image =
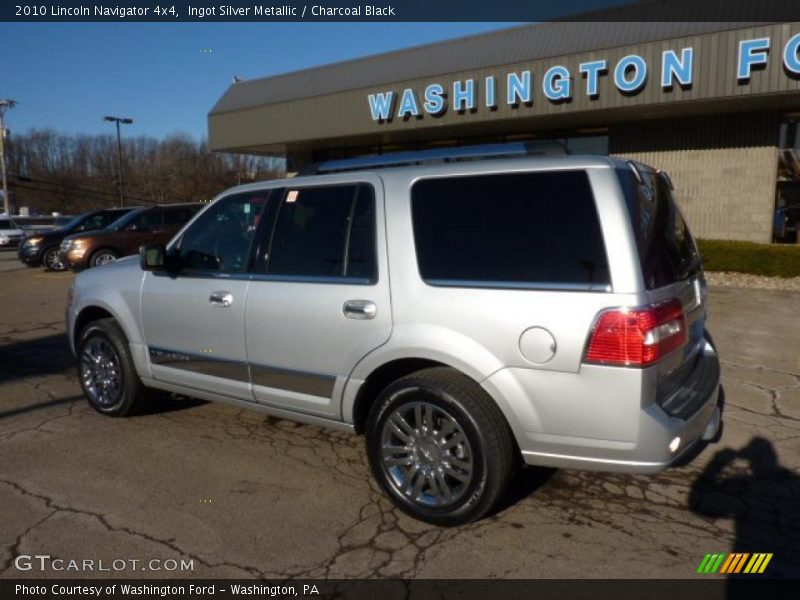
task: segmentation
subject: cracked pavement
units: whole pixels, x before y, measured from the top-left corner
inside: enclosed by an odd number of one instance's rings
[[[691,577],[706,552],[774,552],[770,575],[800,576],[800,293],[712,288],[710,329],[721,352],[726,405],[723,440],[706,448],[689,464],[650,477],[527,468],[517,477],[501,509],[484,520],[461,528],[443,529],[417,522],[396,511],[370,478],[361,437],[275,419],[259,413],[183,398],[173,398],[154,413],[128,419],[110,419],[97,414],[83,401],[66,340],[62,315],[70,275],[21,268],[8,253],[0,255],[2,286],[0,332],[0,578],[86,576],[239,578],[346,577],[478,578],[593,577],[602,578]],[[193,572],[123,571],[109,573],[17,571],[13,559],[20,554],[44,554],[67,559],[194,560]]]

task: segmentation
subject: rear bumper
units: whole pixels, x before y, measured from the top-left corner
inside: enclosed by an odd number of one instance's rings
[[[719,368],[706,371],[700,388],[702,396],[693,401],[691,415],[684,411],[680,417],[668,414],[656,401],[655,372],[646,370],[620,369],[612,367],[583,366],[579,374],[547,373],[526,369],[503,369],[484,382],[484,387],[496,398],[502,393],[502,407],[511,424],[526,464],[611,472],[656,473],[684,459],[700,441],[714,439],[721,425],[721,408],[719,404]],[[718,358],[711,344],[706,343],[703,352],[706,360],[718,364]]]

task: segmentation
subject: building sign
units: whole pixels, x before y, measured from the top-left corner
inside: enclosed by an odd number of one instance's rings
[[[468,78],[453,81],[449,86],[434,82],[423,89],[406,88],[400,91],[392,90],[369,94],[367,98],[372,120],[380,123],[400,119],[443,115],[448,109],[461,113],[497,109],[500,102],[514,108],[532,105],[535,78],[530,69],[507,73],[503,78],[492,75],[479,79]],[[662,91],[670,91],[676,85],[686,89],[693,85],[695,54],[693,46],[677,50],[662,51],[660,65],[649,65],[641,55],[629,54],[613,64],[604,59],[581,62],[575,75],[564,65],[554,65],[545,70],[541,77],[541,89],[546,100],[555,104],[569,101],[577,94],[584,94],[591,99],[599,98],[602,79],[609,78],[620,94],[635,95],[644,89],[650,79],[656,76]],[[752,71],[766,66],[771,52],[771,38],[765,37],[739,41],[736,63],[736,78],[739,84],[745,85],[749,82]],[[791,76],[800,76],[800,33],[790,38],[782,50],[781,57],[785,71]]]

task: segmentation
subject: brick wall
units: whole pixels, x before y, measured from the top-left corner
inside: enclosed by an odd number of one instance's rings
[[[777,168],[777,146],[779,119],[777,113],[750,113],[627,123],[612,127],[610,138],[610,154],[639,160],[669,173],[675,186],[675,196],[695,236],[710,239],[729,239],[771,242]]]

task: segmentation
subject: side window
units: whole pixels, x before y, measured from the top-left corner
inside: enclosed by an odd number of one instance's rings
[[[156,208],[144,211],[129,224],[127,228],[129,230],[147,232],[160,230],[163,226],[163,209],[159,208]]]
[[[168,227],[173,226],[181,226],[188,222],[197,211],[194,207],[188,206],[182,206],[180,207],[169,208],[165,210],[165,225]]]
[[[679,282],[689,278],[697,266],[697,252],[687,226],[672,196],[667,180],[652,170],[642,167],[638,171],[642,180],[640,184],[630,169],[618,169],[618,175],[624,191],[629,216],[636,240],[644,280],[647,289],[654,289]]]
[[[229,196],[218,200],[201,215],[182,236],[179,245],[179,262],[183,270],[237,273],[246,271],[253,236],[268,200],[269,191],[260,191]]]
[[[75,232],[90,231],[100,229],[109,223],[108,216],[107,214],[102,213],[100,214],[94,215],[86,220],[74,230]]]
[[[102,222],[98,228],[104,228],[114,222],[125,214],[127,214],[119,211],[111,211],[102,213]]]
[[[601,229],[589,180],[584,171],[558,171],[552,172],[489,175],[421,180],[412,186],[412,215],[418,266],[422,279],[433,284],[502,287],[543,284],[558,285],[609,285],[610,277]]]
[[[287,190],[277,216],[267,261],[267,274],[304,277],[335,277],[367,279],[370,283],[377,279],[375,252],[375,203],[373,189],[367,185],[337,185],[333,186],[291,189]]]

